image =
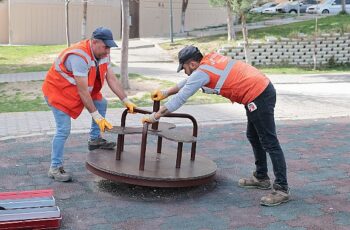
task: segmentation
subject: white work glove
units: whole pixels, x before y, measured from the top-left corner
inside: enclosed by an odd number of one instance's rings
[[[145,122],[150,123],[154,123],[159,121],[159,119],[156,119],[155,116],[155,112],[154,112],[151,114],[146,115],[142,118],[141,122],[142,120],[142,123],[147,123]]]
[[[96,110],[95,112],[91,113],[90,113],[92,117],[99,127],[102,133],[103,132],[104,132],[106,128],[108,129],[112,129],[113,127],[100,113]]]

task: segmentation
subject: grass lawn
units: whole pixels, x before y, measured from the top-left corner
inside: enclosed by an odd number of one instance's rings
[[[27,72],[44,71],[48,70],[58,53],[67,46],[63,45],[41,46],[36,45],[34,46],[0,46],[0,74],[5,73]]]
[[[312,19],[307,21],[299,22],[283,25],[273,26],[264,28],[256,29],[249,30],[249,39],[264,40],[265,36],[286,37],[295,37],[297,34],[302,33],[310,35],[314,33],[315,29],[315,20]],[[198,46],[203,53],[206,53],[217,50],[223,45],[227,44],[231,44],[235,45],[237,41],[227,41],[227,34],[217,35],[204,37],[187,39],[175,41],[174,43],[162,43],[161,47],[172,52],[176,57],[177,51],[186,45],[191,44]],[[344,32],[350,32],[350,15],[338,15],[334,16],[330,16],[318,19],[318,27],[320,33],[328,33],[335,32],[339,33]],[[238,40],[242,39],[242,35],[240,32],[236,34]]]
[[[43,81],[31,81],[27,82],[0,83],[0,113],[9,112],[41,111],[48,111],[49,109],[43,97],[41,89]],[[153,102],[150,98],[150,92],[158,88],[166,88],[174,85],[173,82],[149,78],[144,77],[136,74],[130,74],[130,81],[131,89],[125,91],[130,99],[140,107],[147,106],[152,106]],[[209,95],[199,92],[198,92],[185,104],[197,104],[224,103],[229,101],[221,96],[213,95]],[[103,88],[102,93],[105,98],[109,101],[109,108],[123,108],[124,106],[120,101],[110,90],[108,86]]]

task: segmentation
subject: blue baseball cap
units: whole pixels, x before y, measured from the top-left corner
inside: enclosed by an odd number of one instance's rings
[[[94,39],[98,39],[103,41],[106,46],[111,47],[118,47],[113,38],[113,35],[110,29],[103,27],[99,27],[93,32],[92,37]]]
[[[201,53],[198,48],[192,45],[189,45],[180,50],[178,54],[179,64],[177,71],[178,72],[180,72],[183,68],[183,64],[190,59],[196,55],[201,54]]]

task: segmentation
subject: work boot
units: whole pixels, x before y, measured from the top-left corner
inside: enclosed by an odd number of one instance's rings
[[[279,205],[283,203],[288,202],[290,199],[290,192],[289,188],[285,189],[281,188],[283,187],[277,184],[274,184],[273,187],[273,191],[269,194],[261,198],[260,204],[264,206],[274,206]]]
[[[48,170],[48,175],[51,179],[52,178],[57,181],[63,182],[67,182],[72,180],[72,179],[71,175],[66,172],[63,167],[63,166],[59,167],[50,167],[49,172]]]
[[[91,138],[88,142],[88,148],[90,151],[93,150],[98,149],[102,149],[113,150],[116,145],[116,142],[110,142],[100,137],[96,138],[98,139],[91,140]]]
[[[238,183],[240,187],[249,188],[256,188],[266,190],[271,188],[271,184],[270,179],[268,176],[266,178],[262,179],[258,179],[256,176],[256,172],[254,172],[252,176],[253,177],[247,178],[241,178]]]

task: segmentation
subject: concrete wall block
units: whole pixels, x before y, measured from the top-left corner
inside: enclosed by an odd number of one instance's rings
[[[347,57],[340,57],[336,59],[338,61],[344,63],[349,62],[349,58]]]
[[[289,44],[287,45],[290,45],[295,46],[293,45],[298,45],[298,42],[296,41],[291,41],[287,43]]]
[[[330,58],[335,57],[335,55],[330,54],[326,54],[322,56],[327,59]]]
[[[340,40],[336,40],[332,43],[337,44],[342,44],[347,41],[345,40],[347,39],[338,39]]]
[[[329,47],[322,48],[322,51],[325,52],[329,52],[333,50],[333,49]]]
[[[317,47],[321,48],[325,48],[328,47],[328,44],[318,44]]]
[[[298,45],[294,45],[294,47],[295,49],[299,49],[305,47],[303,45],[297,44]]]
[[[321,43],[329,45],[330,44],[334,44],[334,41],[328,40],[328,39],[324,41]]]
[[[299,45],[308,45],[312,42],[310,41],[301,41],[300,40]]]
[[[284,49],[293,49],[294,47],[294,45],[286,44],[288,45],[284,45]]]
[[[289,40],[287,41],[280,41],[275,44],[282,45],[287,45]]]
[[[349,40],[350,36],[346,36],[345,35],[338,37],[339,42],[340,41],[344,41]]]
[[[260,45],[256,44],[250,44],[249,48],[251,49],[255,49],[260,48]]]
[[[344,50],[340,50],[338,51],[339,55],[347,55],[349,52],[350,51]]]
[[[258,48],[250,51],[253,52],[264,52],[267,50],[263,48]]]
[[[304,48],[311,49],[309,48],[313,49],[315,46],[315,44],[313,43],[307,45],[306,44]]]
[[[338,44],[330,44],[329,43],[328,48],[337,48],[338,46]]]

